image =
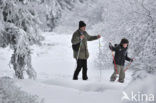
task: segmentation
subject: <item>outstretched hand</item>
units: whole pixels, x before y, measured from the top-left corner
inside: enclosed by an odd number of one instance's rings
[[[101,35],[97,35],[98,40],[100,37],[101,39]]]

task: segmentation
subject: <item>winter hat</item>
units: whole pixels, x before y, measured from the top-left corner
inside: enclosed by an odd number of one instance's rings
[[[79,21],[79,28],[86,26],[85,22],[83,21]]]
[[[125,38],[123,38],[120,43],[121,45],[124,44],[129,44],[129,41]]]

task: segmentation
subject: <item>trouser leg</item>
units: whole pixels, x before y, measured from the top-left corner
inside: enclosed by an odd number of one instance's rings
[[[81,71],[82,65],[83,67],[82,61],[83,60],[79,59],[77,61],[77,67],[74,73],[73,79],[78,79],[79,72]]]
[[[119,82],[124,82],[125,77],[124,66],[120,66],[121,69],[119,75]]]
[[[114,64],[114,73],[112,74],[110,79],[111,81],[115,81],[117,77],[117,73],[120,73],[120,66],[118,65],[115,66]]]
[[[87,80],[88,79],[87,72],[87,60],[83,60],[83,65],[82,76],[83,80]]]

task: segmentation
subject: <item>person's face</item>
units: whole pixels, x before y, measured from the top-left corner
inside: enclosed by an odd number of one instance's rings
[[[123,44],[123,47],[126,48],[127,48],[128,44]]]
[[[83,31],[87,30],[86,29],[86,26],[79,28]]]

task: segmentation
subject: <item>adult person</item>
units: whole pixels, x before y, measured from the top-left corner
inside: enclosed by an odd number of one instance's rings
[[[75,58],[77,62],[77,66],[73,76],[73,80],[78,80],[78,77],[79,73],[81,70],[82,68],[82,78],[83,80],[87,80],[88,79],[87,72],[87,59],[89,58],[89,54],[88,50],[87,41],[90,41],[95,40],[101,38],[101,35],[94,36],[90,36],[86,31],[86,25],[84,21],[79,21],[79,26],[78,30],[77,30],[73,33],[72,40],[71,39],[73,50],[74,58]]]

